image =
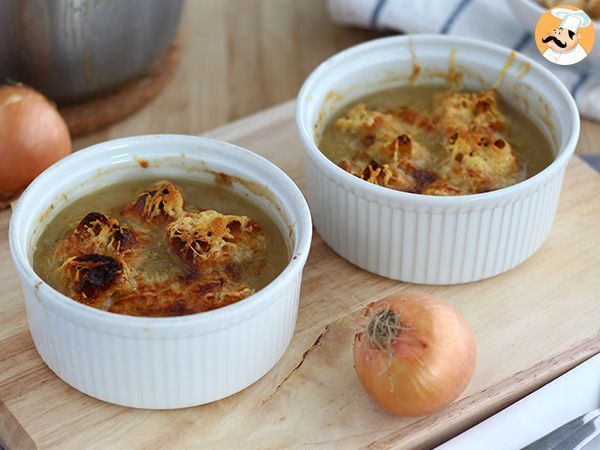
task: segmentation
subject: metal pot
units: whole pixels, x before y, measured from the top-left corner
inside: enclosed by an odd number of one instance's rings
[[[62,103],[76,101],[100,94],[145,73],[167,48],[175,35],[181,14],[183,0],[9,0],[0,2],[0,82],[9,80],[22,82],[39,90],[56,101]]]

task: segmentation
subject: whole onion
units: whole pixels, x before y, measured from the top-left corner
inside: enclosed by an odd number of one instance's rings
[[[54,105],[47,100],[44,96],[32,89],[22,86],[2,86],[0,90],[0,199],[10,197],[24,189],[35,177],[52,164],[70,153],[71,149],[71,140],[67,126]]]
[[[401,416],[420,416],[434,413],[454,401],[466,388],[474,371],[476,360],[476,347],[473,333],[464,318],[449,304],[431,296],[419,294],[402,294],[385,298],[369,305],[359,319],[359,329],[355,336],[354,347],[354,363],[359,379],[372,398],[388,411]]]

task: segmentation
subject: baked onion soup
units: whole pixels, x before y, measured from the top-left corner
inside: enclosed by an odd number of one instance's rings
[[[95,308],[126,315],[154,317],[179,316],[213,310],[242,300],[268,284],[285,268],[290,257],[285,239],[272,219],[259,207],[231,190],[223,183],[212,184],[184,179],[159,180],[145,178],[113,185],[84,196],[65,207],[47,226],[38,242],[33,258],[34,270],[53,287],[74,300]]]
[[[554,157],[551,145],[532,120],[503,101],[496,90],[466,91],[451,90],[443,86],[404,86],[370,94],[342,108],[325,127],[319,147],[324,154],[341,168],[361,179],[390,189],[426,195],[447,196],[474,194],[492,191],[515,184],[536,174],[552,163]]]

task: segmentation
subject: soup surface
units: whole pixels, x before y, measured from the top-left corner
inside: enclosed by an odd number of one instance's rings
[[[360,99],[341,109],[324,128],[319,145],[321,150],[328,158],[353,175],[375,184],[397,190],[428,195],[460,195],[487,192],[515,184],[541,171],[553,161],[553,153],[550,144],[532,120],[502,101],[495,90],[474,92],[450,91],[444,86],[407,86],[376,92]]]
[[[273,220],[260,208],[247,199],[223,186],[182,179],[163,180],[144,178],[113,185],[84,196],[65,207],[46,227],[37,244],[33,257],[34,270],[54,288],[77,301],[101,309],[117,313],[141,316],[177,316],[212,310],[241,300],[267,285],[285,268],[290,257],[286,242]]]

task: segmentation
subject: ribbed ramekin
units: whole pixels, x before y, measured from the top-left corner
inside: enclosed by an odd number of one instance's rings
[[[455,284],[479,280],[507,271],[524,261],[541,246],[548,234],[555,215],[565,168],[575,149],[579,133],[579,115],[571,95],[553,74],[527,57],[502,47],[473,40],[443,36],[416,35],[383,38],[353,47],[334,56],[320,65],[305,82],[297,98],[296,121],[305,154],[305,171],[309,203],[317,231],[333,250],[359,267],[386,277],[409,282],[429,284]],[[366,182],[346,172],[323,155],[318,148],[319,135],[324,124],[340,107],[368,93],[391,87],[410,84],[445,83],[449,77],[456,80],[457,73],[461,73],[465,87],[477,89],[495,87],[507,101],[522,110],[538,124],[554,147],[555,159],[551,165],[537,175],[513,186],[488,193],[453,197],[436,197],[395,191]]]
[[[223,398],[252,384],[272,368],[286,350],[294,330],[297,314],[302,272],[309,251],[312,229],[310,214],[304,198],[296,186],[280,169],[254,153],[224,142],[190,136],[158,135],[127,138],[102,143],[73,154],[48,169],[33,182],[18,201],[11,220],[9,235],[12,257],[22,285],[30,330],[37,350],[48,366],[67,383],[88,395],[117,404],[142,408],[177,408],[202,404]],[[69,202],[99,188],[118,181],[140,176],[185,177],[213,181],[215,172],[230,175],[255,184],[253,189],[244,183],[233,183],[234,189],[260,203],[277,222],[285,236],[289,236],[291,255],[289,264],[273,282],[245,300],[213,311],[187,316],[168,318],[131,317],[98,310],[69,299],[46,284],[33,270],[31,261],[36,242],[46,223]],[[264,186],[268,195],[256,195],[256,186]],[[148,168],[141,168],[141,160],[148,161]]]

